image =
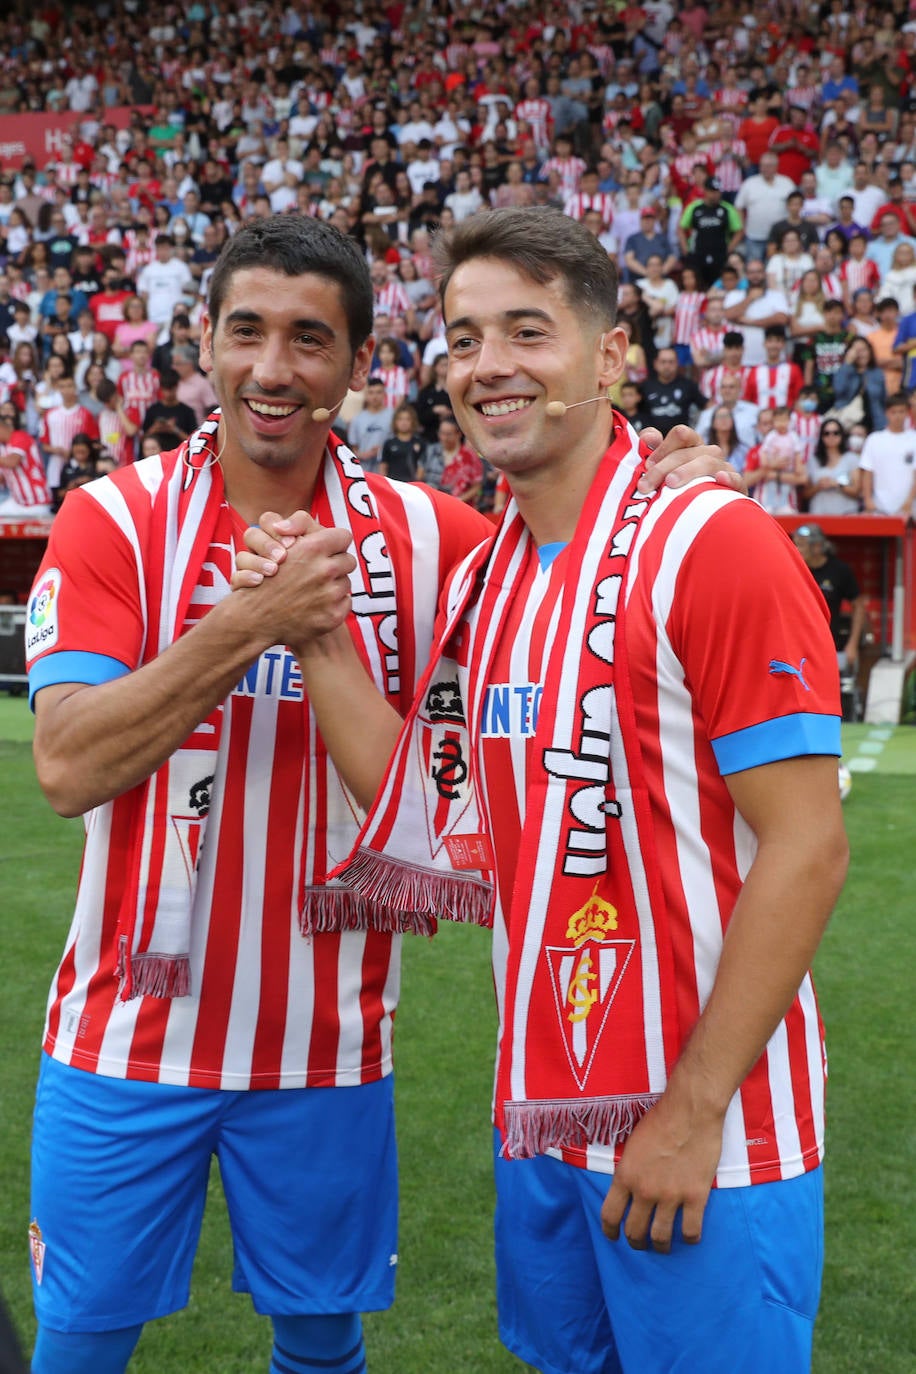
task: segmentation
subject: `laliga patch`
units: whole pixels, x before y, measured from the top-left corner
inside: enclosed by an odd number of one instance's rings
[[[27,661],[57,644],[59,633],[59,598],[62,581],[61,571],[55,567],[45,571],[33,592],[29,602],[25,630],[25,648]]]
[[[40,1286],[42,1282],[44,1260],[46,1249],[46,1245],[42,1238],[42,1233],[36,1219],[29,1224],[29,1245],[31,1258],[35,1275],[36,1283]]]

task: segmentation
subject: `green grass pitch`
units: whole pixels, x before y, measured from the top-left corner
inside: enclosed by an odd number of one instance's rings
[[[849,879],[818,957],[815,975],[828,1034],[829,1062],[825,1288],[815,1341],[814,1374],[910,1374],[916,1366],[914,1149],[912,969],[916,899],[913,858],[916,799],[916,729],[879,730],[847,726],[844,744],[854,783],[845,810],[853,857]],[[489,1108],[495,1023],[486,934],[448,927],[435,941],[405,941],[404,992],[397,1029],[397,1085],[402,1186],[398,1299],[392,1311],[366,1318],[366,1343],[371,1374],[508,1374],[523,1367],[498,1346],[493,1293]],[[0,1009],[2,1131],[0,1135],[0,1285],[27,1350],[33,1338],[27,1247],[29,1129],[40,1033],[49,981],[68,927],[82,838],[82,823],[55,818],[37,789],[30,754],[31,719],[24,701],[0,696],[0,775],[3,781],[0,869],[3,987]],[[230,1290],[231,1246],[215,1168],[189,1308],[146,1329],[131,1367],[138,1374],[247,1374],[267,1368],[270,1325]]]

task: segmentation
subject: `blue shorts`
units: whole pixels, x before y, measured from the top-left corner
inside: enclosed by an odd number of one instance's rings
[[[207,1194],[211,1157],[216,1156],[227,1202],[234,1247],[233,1289],[251,1294],[256,1311],[269,1315],[337,1314],[385,1309],[393,1303],[397,1250],[397,1169],[392,1076],[357,1087],[238,1091],[212,1090],[107,1078],[62,1064],[44,1055],[39,1076],[33,1134],[32,1213],[41,1235],[33,1238],[33,1291],[38,1322],[60,1331],[103,1331],[132,1326],[185,1307]],[[41,1256],[41,1282],[36,1271],[35,1252]]]
[[[813,1327],[819,1299],[823,1254],[823,1196],[821,1168],[788,1181],[712,1191],[704,1216],[703,1237],[698,1245],[685,1245],[677,1229],[670,1254],[633,1250],[623,1237],[612,1243],[600,1230],[600,1209],[612,1181],[610,1175],[588,1172],[545,1155],[526,1161],[496,1160],[496,1255],[500,1337],[508,1349],[544,1374],[745,1374],[807,1374],[810,1368]]]

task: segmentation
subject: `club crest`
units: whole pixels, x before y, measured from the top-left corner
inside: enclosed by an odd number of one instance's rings
[[[618,929],[617,912],[613,905],[597,895],[597,882],[591,896],[570,918],[566,934],[571,944],[567,946],[549,946],[544,950],[548,963],[559,1025],[571,1070],[580,1089],[584,1090],[600,1039],[604,1031],[612,1004],[633,952],[635,940],[608,937]]]

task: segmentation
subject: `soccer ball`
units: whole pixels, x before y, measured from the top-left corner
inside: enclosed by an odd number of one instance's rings
[[[852,788],[852,775],[847,765],[841,761],[838,766],[838,775],[839,789],[841,802],[845,802],[849,796]]]

